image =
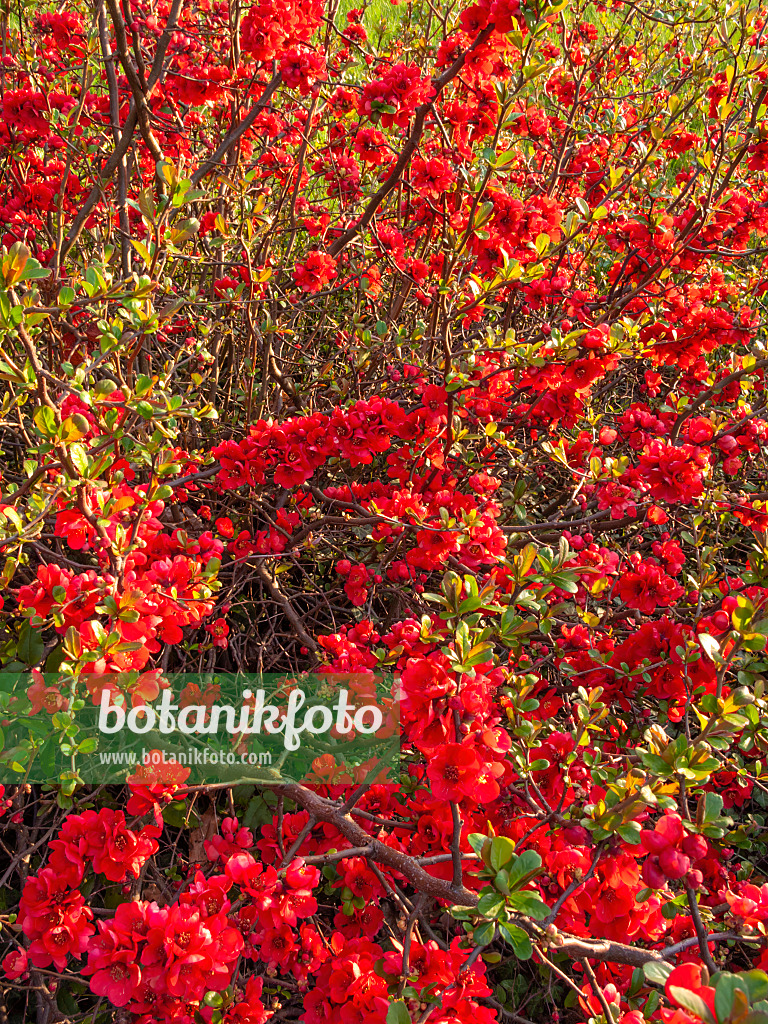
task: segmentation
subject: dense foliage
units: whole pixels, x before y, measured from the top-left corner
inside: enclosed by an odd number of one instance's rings
[[[610,2],[482,0],[469,6],[417,0],[352,9],[336,0],[26,0],[2,6],[0,230],[0,431],[5,459],[0,486],[0,668],[36,673],[26,694],[0,689],[0,713],[23,712],[28,732],[6,745],[2,848],[3,1021],[236,1024],[291,1020],[353,1024],[550,1022],[759,1024],[768,1020],[768,700],[768,487],[765,346],[768,281],[768,13],[762,5]],[[400,696],[403,759],[400,785],[364,785],[319,763],[317,783],[185,789],[185,773],[136,776],[129,786],[82,787],[75,771],[47,786],[24,781],[50,745],[77,751],[77,711],[104,691],[132,706],[156,699],[171,672],[393,672]]]

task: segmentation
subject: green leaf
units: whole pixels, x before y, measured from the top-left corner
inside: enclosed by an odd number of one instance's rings
[[[516,956],[523,961],[531,958],[533,952],[531,943],[529,938],[525,931],[517,926],[502,922],[499,926],[502,937],[512,946]]]
[[[251,798],[249,802],[242,820],[245,827],[252,829],[273,821],[273,812],[262,796],[258,795]],[[331,871],[331,878],[336,878],[336,872],[332,865],[326,865]]]
[[[624,841],[633,845],[638,845],[641,841],[641,828],[639,823],[633,821],[628,823],[621,825],[616,828],[616,832]]]
[[[575,593],[579,590],[576,581],[576,577],[571,574],[561,573],[556,573],[549,578],[550,582],[557,587],[569,593]]]
[[[181,828],[184,826],[187,813],[187,808],[183,802],[174,801],[163,808],[162,816],[165,823],[172,827]]]
[[[642,968],[644,974],[647,980],[657,985],[664,986],[673,969],[672,965],[664,962],[656,961],[651,961],[644,964]]]
[[[410,1014],[403,1000],[400,999],[391,1003],[388,1009],[386,1019],[386,1024],[412,1024]]]
[[[17,648],[17,656],[27,665],[34,667],[38,665],[42,659],[44,651],[44,645],[40,630],[33,629],[28,621],[25,621],[20,630]]]
[[[644,766],[650,770],[664,777],[668,776],[671,771],[670,766],[659,756],[650,752],[640,751],[640,757]]]
[[[703,824],[712,822],[718,819],[721,815],[723,808],[724,801],[722,796],[713,792],[706,792],[703,815]]]
[[[473,935],[473,940],[476,945],[483,946],[490,944],[494,938],[496,930],[496,924],[492,920],[481,924],[475,928]]]
[[[507,837],[500,836],[492,838],[490,856],[491,867],[497,872],[515,858],[514,843]]]
[[[528,891],[516,891],[508,898],[508,903],[511,908],[525,915],[533,918],[537,920],[542,920],[546,918],[550,911],[550,907],[534,894]]]
[[[514,162],[516,158],[516,154],[514,150],[509,150],[498,155],[492,165],[495,169],[499,170]]]
[[[479,856],[488,837],[480,833],[470,833],[467,838],[472,850]]]
[[[42,267],[40,263],[33,258],[29,258],[25,266],[20,279],[22,281],[43,279],[48,277],[51,273],[50,269]]]
[[[742,972],[739,976],[746,984],[750,1000],[754,1002],[768,998],[768,975],[764,971],[755,969],[746,972]]]
[[[497,918],[504,908],[505,902],[503,898],[495,891],[491,891],[480,897],[477,906],[477,912],[482,915],[489,918]]]
[[[491,660],[493,651],[493,645],[484,641],[472,647],[468,654],[466,659],[463,663],[466,667],[470,668]]]
[[[88,458],[85,447],[81,444],[75,442],[69,445],[68,449],[68,453],[76,470],[77,470],[81,477],[86,475],[89,465]]]
[[[79,1008],[77,1003],[68,985],[61,985],[57,988],[56,995],[56,1001],[58,1009],[62,1011],[67,1016],[74,1016],[78,1014]]]
[[[53,410],[47,406],[42,406],[36,410],[33,417],[33,421],[40,433],[47,437],[51,437],[55,435],[56,431],[56,419]]]
[[[672,999],[681,1007],[696,1015],[707,1024],[717,1024],[705,1001],[693,991],[676,986],[670,986],[668,993],[669,997]]]
[[[728,972],[724,972],[717,977],[714,1003],[717,1020],[722,1024],[730,1018],[734,1005],[735,994],[738,989],[748,998],[748,986],[738,975]]]
[[[509,883],[510,889],[514,889],[519,888],[540,870],[542,862],[540,855],[535,851],[531,850],[527,850],[519,856],[509,868]]]
[[[754,606],[750,600],[741,594],[736,597],[737,606],[732,613],[732,620],[734,628],[741,632],[745,632],[753,618],[755,613]]]
[[[131,243],[139,254],[147,267],[150,267],[152,262],[152,255],[145,245],[141,242],[131,238]]]

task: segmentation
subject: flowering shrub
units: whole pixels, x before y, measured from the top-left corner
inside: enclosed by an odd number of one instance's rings
[[[768,67],[765,10],[757,7],[501,0],[438,7],[415,0],[353,7],[314,0],[74,0],[8,9],[3,19],[0,207],[0,430],[0,669],[32,676],[25,695],[0,686],[0,727],[12,711],[24,721],[24,737],[2,745],[3,1020],[248,1024],[287,1020],[352,1024],[546,1024],[760,1024],[768,1020],[767,728],[768,496],[765,332],[768,288]],[[136,709],[158,698],[169,672],[393,673],[400,707],[402,759],[399,785],[350,779],[320,756],[310,783],[190,787],[184,768],[138,769],[125,786],[85,787],[77,772],[78,714],[104,696]],[[28,782],[57,750],[75,766],[45,786]]]

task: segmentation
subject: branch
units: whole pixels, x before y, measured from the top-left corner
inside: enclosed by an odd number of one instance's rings
[[[159,41],[148,81],[148,95],[162,77],[165,54],[176,29],[179,16],[184,0],[172,0],[171,6],[166,27]],[[139,118],[137,105],[134,101],[131,105],[125,122],[121,129],[120,141],[100,172],[100,179],[109,180],[115,172],[130,147]],[[102,194],[101,181],[90,192],[73,222],[56,261],[56,266],[60,266],[77,241],[92,211]]]
[[[415,889],[447,904],[474,908],[478,901],[477,893],[442,879],[434,877],[422,868],[414,858],[391,847],[374,838],[353,820],[349,814],[344,814],[339,804],[319,796],[298,783],[275,784],[281,793],[307,810],[311,817],[332,825],[356,848],[366,847],[370,851],[367,855],[370,859],[403,875]],[[660,951],[644,949],[606,940],[589,940],[557,932],[555,949],[576,959],[589,958],[640,967],[649,961],[661,961],[665,958]],[[517,922],[540,941],[542,932],[539,926],[522,918]]]
[[[636,967],[641,967],[646,963],[653,961],[661,961],[665,958],[657,951],[645,949],[607,940],[597,941],[583,939],[561,933],[563,942],[553,947],[557,952],[566,954],[574,959],[582,959],[586,958],[606,961]],[[522,927],[526,926],[525,921],[519,921]]]
[[[257,563],[254,568],[257,575],[274,600],[282,609],[294,628],[298,636],[306,647],[315,652],[320,649],[316,641],[305,629],[300,618],[295,611],[286,597],[269,575],[263,565]]]
[[[714,962],[711,952],[708,945],[707,933],[701,918],[696,893],[690,885],[686,885],[687,898],[699,946],[701,956],[704,963],[711,975],[717,973],[717,967]]]
[[[550,912],[542,922],[542,928],[553,923],[563,905],[573,893],[588,881],[593,876],[603,851],[604,847],[602,843],[597,845],[592,862],[587,872],[580,877],[575,879],[568,885],[552,907]]]
[[[494,30],[494,26],[490,25],[481,31],[468,50],[461,54],[450,68],[432,82],[434,93],[433,97],[419,106],[416,111],[412,130],[392,170],[382,185],[368,203],[360,219],[343,233],[329,248],[330,255],[336,256],[367,226],[384,200],[395,188],[418,145],[423,131],[427,115],[431,110],[444,89],[461,71],[468,55],[485,43]]]
[[[615,1019],[606,998],[602,988],[600,986],[588,960],[586,958],[581,961],[583,968],[591,987],[601,1006],[606,1019],[607,1024],[615,1024]]]
[[[219,165],[228,151],[254,123],[259,113],[268,105],[272,96],[283,81],[279,72],[272,78],[259,100],[244,119],[236,126],[230,130],[214,153],[192,176],[191,180],[193,188],[197,186],[209,172]]]
[[[152,130],[151,121],[151,112],[147,103],[147,98],[137,72],[132,63],[128,48],[128,43],[124,23],[119,9],[115,0],[106,0],[114,30],[117,50],[120,62],[124,70],[133,95],[136,108],[139,127],[146,144],[156,162],[163,160],[163,154],[159,144]]]
[[[670,440],[675,443],[683,423],[703,404],[714,395],[724,389],[727,385],[748,375],[768,365],[768,358],[763,358],[754,362],[750,367],[729,374],[697,396],[695,400],[690,403],[677,418],[670,435]]]
[[[451,808],[453,827],[453,833],[451,843],[451,856],[453,868],[453,883],[454,887],[462,886],[463,874],[462,856],[460,848],[461,832],[463,822],[460,815],[459,806],[455,801],[451,801]]]
[[[374,838],[352,819],[351,815],[343,813],[339,805],[314,793],[298,783],[289,783],[280,787],[283,794],[297,802],[314,818],[332,825],[355,847],[369,847],[371,851],[368,856],[373,860],[403,875],[419,891],[452,905],[475,906],[478,898],[476,893],[433,876],[417,864],[414,858],[393,848]]]

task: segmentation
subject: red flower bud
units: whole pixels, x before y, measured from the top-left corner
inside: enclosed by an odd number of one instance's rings
[[[663,871],[660,869],[657,857],[650,857],[643,863],[642,874],[642,878],[646,885],[653,889],[662,889],[666,883],[666,877]]]
[[[707,856],[708,850],[708,844],[704,836],[697,834],[686,836],[682,843],[682,851],[693,861],[697,861]]]
[[[669,847],[659,855],[659,866],[669,879],[678,879],[683,877],[687,873],[690,868],[690,859],[681,852],[671,847]]]

